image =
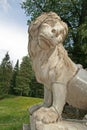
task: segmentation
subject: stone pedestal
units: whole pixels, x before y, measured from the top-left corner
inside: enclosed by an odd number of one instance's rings
[[[78,121],[78,122],[63,120],[61,121],[56,123],[44,124],[43,122],[35,120],[33,117],[30,117],[30,124],[31,130],[87,130],[87,123],[83,121],[82,123]]]

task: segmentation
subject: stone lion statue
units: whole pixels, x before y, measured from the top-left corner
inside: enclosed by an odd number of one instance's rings
[[[87,109],[87,71],[83,69],[80,65],[76,65],[69,57],[67,53],[67,52],[63,46],[63,43],[68,33],[68,28],[67,26],[56,13],[52,12],[48,12],[50,13],[44,13],[40,16],[34,21],[33,21],[29,27],[29,45],[28,43],[29,54],[31,58],[33,66],[32,66],[35,73],[36,78],[38,82],[44,84],[44,101],[42,105],[37,105],[30,108],[30,112],[31,116],[33,114],[35,118],[42,121],[46,123],[51,123],[61,119],[61,115],[65,104],[66,102],[75,107],[83,109]]]

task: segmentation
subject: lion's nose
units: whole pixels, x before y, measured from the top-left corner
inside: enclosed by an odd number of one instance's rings
[[[58,34],[58,30],[54,29],[52,29],[52,32],[57,38]]]

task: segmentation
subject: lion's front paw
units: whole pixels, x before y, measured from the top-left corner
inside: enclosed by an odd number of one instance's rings
[[[53,107],[47,108],[41,107],[43,108],[41,108],[35,112],[34,113],[34,118],[37,120],[41,121],[45,123],[53,123],[57,121],[58,119],[58,114],[54,108]]]

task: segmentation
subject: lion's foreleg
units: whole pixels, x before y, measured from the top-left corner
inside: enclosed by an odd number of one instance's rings
[[[46,107],[50,107],[52,104],[52,91],[46,87],[44,87],[44,106]]]
[[[66,102],[66,93],[67,89],[66,91],[66,85],[65,85],[61,83],[53,83],[52,85],[53,99],[53,106],[56,110],[58,113],[59,118],[61,118],[61,113],[62,115],[63,108]]]
[[[50,90],[46,89],[45,90],[44,105],[44,107],[42,107],[34,113],[34,118],[41,121],[45,123],[52,123],[56,122],[56,121],[61,119],[61,116],[63,109],[64,106],[66,101],[66,86],[60,83],[53,83],[51,87],[50,86]]]

